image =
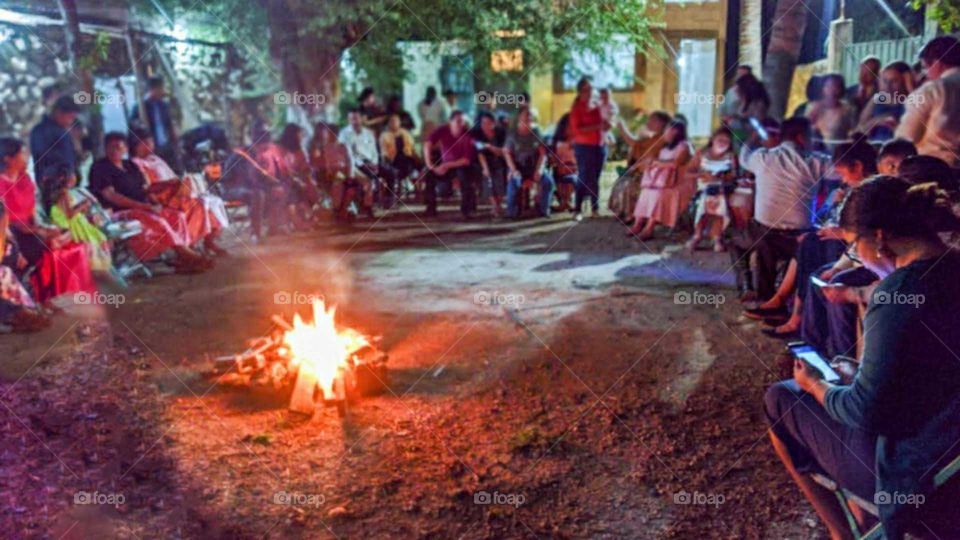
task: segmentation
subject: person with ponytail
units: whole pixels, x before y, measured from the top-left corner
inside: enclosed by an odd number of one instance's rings
[[[798,360],[794,362],[793,379],[774,384],[765,395],[765,410],[770,426],[770,436],[776,453],[835,538],[848,537],[849,531],[844,514],[833,493],[813,481],[806,473],[815,472],[828,475],[843,488],[878,506],[885,538],[903,538],[905,533],[919,530],[923,536],[956,537],[958,524],[953,509],[940,502],[956,496],[956,485],[949,483],[933,494],[933,476],[960,453],[960,365],[954,351],[960,351],[960,280],[960,255],[942,242],[939,233],[960,230],[960,221],[952,211],[949,196],[934,183],[914,184],[898,176],[877,176],[853,188],[843,202],[839,225],[849,246],[848,254],[881,278],[865,312],[863,349],[857,370],[845,385],[825,382],[817,370]]]

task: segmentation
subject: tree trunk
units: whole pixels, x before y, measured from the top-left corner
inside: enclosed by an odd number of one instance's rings
[[[64,24],[64,32],[69,68],[80,80],[81,90],[91,96],[95,95],[94,77],[90,70],[85,68],[81,61],[82,55],[81,36],[76,0],[58,0],[58,5]],[[98,105],[95,100],[91,100],[86,112],[88,133],[95,158],[101,154],[103,125]]]
[[[763,76],[771,101],[769,115],[779,119],[784,116],[794,71],[800,53],[807,20],[807,12],[802,0],[778,0],[769,44],[763,67]]]
[[[266,0],[270,33],[270,52],[275,65],[280,66],[283,90],[288,93],[292,104],[298,105],[314,120],[336,120],[337,112],[336,103],[339,89],[340,61],[344,46],[340,32],[333,30],[326,32],[300,32],[298,20],[308,20],[310,6],[294,0]]]

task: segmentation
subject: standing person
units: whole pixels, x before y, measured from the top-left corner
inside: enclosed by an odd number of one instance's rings
[[[603,88],[598,91],[599,106],[601,113],[601,117],[605,125],[612,127],[616,123],[620,113],[619,107],[612,97],[612,94],[609,88]],[[615,142],[609,128],[602,131],[602,141],[606,144],[610,144]]]
[[[738,116],[740,105],[739,96],[737,90],[736,81],[741,77],[747,75],[752,75],[752,66],[744,64],[737,66],[735,73],[734,82],[727,90],[724,95],[724,99],[719,108],[719,113],[722,119],[727,123],[734,117]]]
[[[154,140],[157,154],[179,174],[183,172],[178,136],[173,120],[164,80],[158,76],[149,78],[147,86],[147,94],[143,101],[143,110],[146,116],[146,125]],[[139,119],[139,113],[136,109],[133,114],[134,119]]]
[[[527,107],[521,107],[517,114],[515,126],[507,137],[504,155],[508,168],[507,201],[507,217],[519,217],[518,195],[524,182],[528,182],[537,188],[537,210],[542,217],[549,217],[552,196],[555,187],[554,180],[544,169],[547,158],[547,150],[534,124],[531,112]]]
[[[611,126],[603,120],[601,110],[594,98],[592,85],[589,78],[584,77],[577,83],[577,94],[570,113],[569,126],[572,136],[579,175],[576,191],[575,207],[577,220],[582,220],[582,207],[586,199],[590,200],[593,218],[599,216],[599,181],[607,157],[607,148],[603,139],[604,134]]]
[[[485,111],[479,113],[478,125],[470,132],[477,144],[478,152],[478,160],[483,174],[484,182],[482,192],[489,192],[494,217],[501,217],[503,210],[503,199],[507,192],[507,166],[505,144],[507,135],[504,129],[499,126],[493,114]]]
[[[96,292],[85,247],[81,244],[71,241],[69,232],[41,223],[37,209],[36,186],[27,172],[27,159],[25,147],[21,141],[13,138],[0,138],[0,197],[9,216],[10,227],[19,250],[29,265],[36,267],[30,277],[33,286],[35,298],[42,303],[62,294],[77,292]]]
[[[438,99],[436,87],[432,86],[427,87],[425,96],[418,106],[418,112],[421,126],[420,135],[421,143],[425,142],[435,128],[446,122],[447,118],[444,101]]]
[[[71,96],[62,95],[55,100],[49,113],[44,115],[39,123],[31,129],[29,140],[30,150],[33,157],[34,171],[39,173],[58,163],[63,164],[75,170],[79,164],[78,156],[70,132],[76,122],[80,107]]]
[[[648,166],[641,182],[641,192],[634,210],[634,223],[626,235],[635,237],[642,241],[653,238],[655,226],[660,223],[673,229],[681,212],[689,202],[693,189],[686,185],[685,168],[690,159],[691,151],[687,137],[686,124],[674,119],[668,127],[664,136],[665,144],[660,151],[655,161]]]
[[[824,140],[824,144],[831,152],[839,143],[844,141],[855,126],[857,121],[857,112],[855,107],[843,100],[844,82],[842,75],[834,73],[823,76],[820,98],[808,106],[806,116],[811,122],[813,128]]]
[[[879,85],[879,76],[881,68],[881,61],[875,56],[868,56],[860,62],[858,74],[858,83],[845,89],[845,95],[846,99],[854,108],[856,114],[859,114],[873,98],[876,93],[880,90]]]
[[[855,187],[842,206],[839,223],[850,246],[850,253],[881,278],[864,315],[863,350],[858,368],[849,383],[827,383],[815,369],[800,360],[794,361],[793,378],[773,385],[765,395],[764,408],[774,451],[835,539],[847,537],[850,527],[834,492],[815,483],[808,472],[827,474],[843,489],[877,505],[885,538],[900,539],[908,532],[939,538],[956,538],[958,525],[952,500],[937,501],[944,495],[957,496],[948,483],[944,493],[933,492],[935,474],[958,455],[957,441],[960,437],[960,365],[951,352],[959,349],[960,303],[960,256],[944,244],[937,233],[960,230],[947,196],[932,183],[914,185],[900,177],[878,176]],[[893,301],[889,298],[920,299]]]
[[[765,301],[774,297],[778,262],[792,259],[796,253],[799,237],[810,230],[813,221],[812,208],[817,185],[828,170],[831,160],[826,156],[810,152],[811,125],[808,119],[800,117],[784,120],[780,130],[780,144],[772,148],[753,148],[757,141],[755,137],[741,149],[740,165],[755,175],[755,204],[754,219],[751,225],[757,256],[757,293],[760,300]]]
[[[767,117],[770,104],[770,99],[765,87],[761,81],[754,74],[747,73],[737,79],[734,87],[739,107],[736,112],[736,116],[742,119],[747,119],[751,118],[761,121]]]
[[[648,115],[644,128],[636,135],[631,133],[624,120],[620,119],[620,132],[623,138],[631,145],[628,157],[628,168],[617,180],[611,190],[608,206],[620,220],[625,220],[628,224],[633,221],[632,213],[640,192],[640,184],[644,171],[656,158],[665,143],[663,137],[665,131],[671,120],[670,115],[663,111],[656,111]]]
[[[373,88],[368,86],[362,89],[358,99],[358,110],[360,114],[363,126],[372,130],[376,137],[383,128],[387,120],[387,116],[377,97]]]
[[[459,180],[461,192],[461,212],[466,219],[471,219],[476,209],[476,185],[480,177],[480,171],[477,163],[475,142],[468,132],[463,112],[454,109],[447,124],[439,127],[430,135],[423,148],[423,158],[430,173],[426,175],[425,198],[427,216],[437,216],[436,186],[437,182],[443,180],[451,181],[455,178]],[[434,155],[434,150],[439,150],[438,154]],[[439,154],[439,161],[435,158]]]
[[[378,182],[378,156],[377,141],[373,131],[363,125],[363,117],[360,109],[353,109],[348,114],[348,125],[341,130],[338,139],[349,148],[351,157],[353,161],[353,170],[351,177],[358,181],[363,191],[362,208],[370,218],[374,217],[373,205]]]
[[[953,36],[940,36],[929,41],[920,52],[920,60],[927,74],[927,81],[911,95],[895,135],[913,142],[921,155],[931,155],[942,159],[954,167],[960,165],[960,84],[960,42]]]
[[[381,173],[385,180],[387,193],[385,197],[384,206],[390,208],[402,197],[404,181],[413,173],[417,165],[416,156],[413,137],[409,131],[403,127],[401,117],[397,114],[392,114],[388,121],[387,127],[380,136]]]
[[[384,124],[384,128],[389,122],[390,115],[395,115],[399,116],[401,127],[405,130],[411,132],[415,129],[416,125],[411,114],[403,108],[403,103],[400,95],[392,94],[386,103],[385,114],[387,119]]]
[[[443,92],[444,100],[444,104],[446,115],[445,121],[449,120],[450,115],[452,115],[453,111],[458,110],[457,99],[457,94],[452,89],[448,89]]]

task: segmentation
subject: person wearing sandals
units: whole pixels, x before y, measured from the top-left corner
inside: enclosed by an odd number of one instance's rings
[[[734,181],[738,167],[737,159],[732,146],[732,132],[726,127],[720,127],[712,135],[706,147],[697,151],[689,167],[696,179],[699,188],[694,223],[694,234],[686,244],[687,249],[695,250],[703,238],[705,231],[709,230],[709,238],[712,242],[714,252],[721,252],[725,250],[722,239],[723,231],[729,226],[731,218],[727,202],[727,195],[736,187]]]

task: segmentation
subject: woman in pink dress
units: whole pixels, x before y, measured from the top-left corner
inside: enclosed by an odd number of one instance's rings
[[[668,127],[664,135],[665,145],[660,151],[656,160],[645,169],[641,182],[641,192],[634,210],[635,223],[628,231],[627,236],[634,236],[641,240],[647,240],[653,237],[655,225],[662,224],[673,229],[681,212],[688,204],[696,189],[685,177],[684,170],[691,157],[690,145],[687,140],[686,125],[679,121],[673,121]]]
[[[97,290],[95,285],[84,245],[70,240],[69,233],[58,228],[43,224],[36,215],[36,185],[27,173],[27,160],[26,149],[21,141],[11,138],[1,138],[0,146],[0,194],[9,216],[11,230],[21,253],[34,270],[30,277],[36,299],[42,303],[63,294],[82,292],[93,293]]]
[[[194,194],[189,183],[182,180],[163,159],[154,152],[154,139],[146,130],[133,129],[128,139],[128,146],[132,161],[141,171],[147,182],[147,191],[156,202],[184,213],[186,217],[190,244],[193,245],[203,241],[203,246],[206,250],[215,254],[224,254],[225,250],[217,245],[216,239],[224,227],[229,224],[224,201],[213,194]]]

